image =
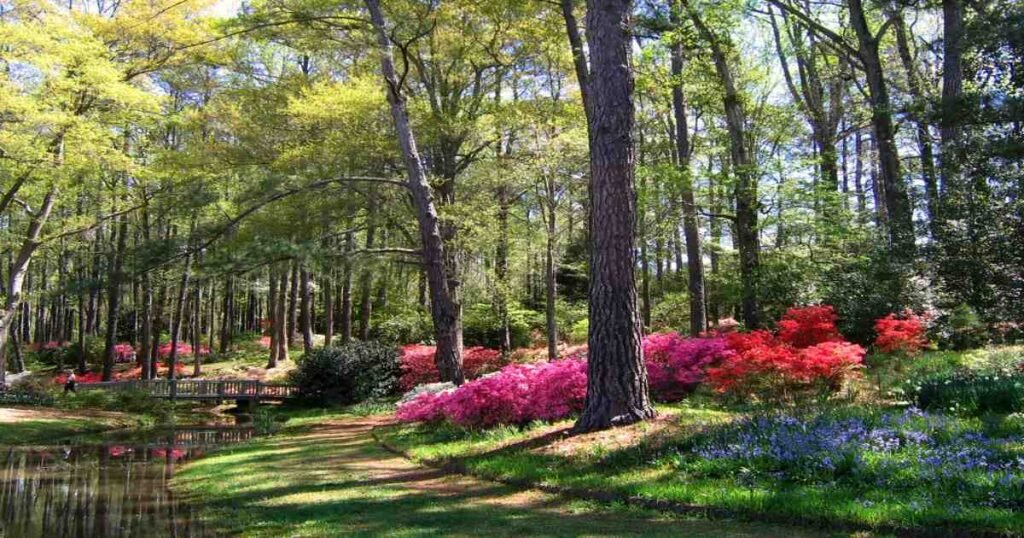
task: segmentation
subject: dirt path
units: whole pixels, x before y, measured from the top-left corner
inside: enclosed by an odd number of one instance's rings
[[[191,463],[175,478],[174,488],[205,509],[203,515],[231,536],[700,536],[823,536],[821,532],[760,524],[680,518],[622,508],[612,509],[531,490],[525,491],[419,466],[380,448],[371,435],[372,428],[384,422],[379,418],[350,418],[320,424],[303,433],[278,436],[229,449]]]

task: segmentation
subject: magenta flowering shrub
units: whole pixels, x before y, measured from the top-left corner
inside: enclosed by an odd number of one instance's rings
[[[732,354],[725,337],[685,338],[674,332],[648,335],[642,342],[651,395],[655,400],[669,402],[681,400],[703,382],[707,368],[714,366]]]
[[[470,382],[450,392],[437,394],[425,393],[400,406],[396,413],[397,419],[408,422],[428,422],[446,419],[455,424],[466,427],[484,428],[500,424],[521,424],[535,420],[556,420],[564,418],[582,410],[586,392],[586,362],[578,359],[564,359],[547,363],[513,364],[492,375]]]

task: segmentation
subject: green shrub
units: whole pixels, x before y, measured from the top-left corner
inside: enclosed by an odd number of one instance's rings
[[[394,313],[393,315],[383,316],[379,322],[374,324],[371,330],[371,338],[378,341],[397,345],[416,342],[424,342],[433,340],[433,326],[428,313],[417,308]]]
[[[580,344],[588,342],[589,321],[586,317],[573,325],[569,332],[569,341],[574,344]]]
[[[352,404],[372,398],[383,398],[397,394],[399,386],[400,366],[397,350],[393,346],[377,342],[351,342],[341,347],[320,348],[305,356],[299,361],[296,369],[290,375],[290,381],[297,386],[302,397],[330,404]]]
[[[988,340],[987,327],[975,310],[968,305],[962,304],[938,318],[932,328],[932,335],[942,348],[958,350],[966,350],[980,347],[986,344]]]
[[[927,376],[908,382],[906,392],[912,402],[922,409],[946,411],[968,416],[981,416],[987,414],[1006,414],[1024,411],[1024,372],[1017,370],[1003,370],[1001,371],[960,371],[952,373],[940,373]]]
[[[495,349],[500,348],[503,338],[500,318],[492,304],[473,304],[466,309],[463,321],[463,334],[464,342],[467,347],[480,346]],[[544,330],[544,315],[538,312],[522,308],[515,304],[509,304],[509,324],[511,344],[512,348],[527,347],[531,344],[531,330],[536,329]]]

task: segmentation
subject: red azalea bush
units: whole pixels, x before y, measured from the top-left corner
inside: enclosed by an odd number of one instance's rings
[[[558,361],[530,364],[514,364],[507,366],[494,375],[473,381],[447,393],[425,393],[399,407],[396,413],[397,419],[408,422],[427,422],[445,419],[464,427],[483,428],[500,424],[520,424],[535,420],[559,420],[582,410],[586,392],[586,362],[578,359],[563,359]]]
[[[926,328],[924,318],[908,310],[901,315],[891,314],[877,320],[874,325],[877,337],[874,343],[875,347],[883,353],[891,353],[907,355],[914,355],[920,352],[928,343],[925,334]]]
[[[402,374],[399,383],[401,390],[407,391],[420,384],[438,382],[440,378],[434,360],[436,347],[417,344],[403,346],[400,351],[400,358]],[[477,346],[463,349],[463,365],[464,373],[467,379],[475,378],[484,373],[497,370],[506,364],[503,360],[500,351]]]
[[[719,363],[732,354],[728,347],[727,340],[722,337],[700,338],[685,338],[675,332],[651,334],[645,337],[642,343],[651,394],[654,399],[668,402],[680,400],[695,389],[704,379],[707,368]]]
[[[726,335],[728,347],[732,352],[719,365],[707,369],[707,381],[717,391],[744,395],[777,396],[790,396],[817,390],[838,391],[845,380],[861,368],[865,351],[862,347],[844,340],[835,327],[836,316],[831,306],[824,305],[800,308],[790,308],[779,324],[779,331],[777,335],[765,330]]]
[[[839,333],[836,323],[838,317],[831,305],[813,305],[804,307],[793,307],[789,308],[778,323],[778,338],[782,341],[798,348],[803,348],[826,342],[842,341],[844,337]]]

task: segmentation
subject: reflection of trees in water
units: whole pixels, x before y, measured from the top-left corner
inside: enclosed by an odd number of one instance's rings
[[[178,505],[167,486],[177,463],[192,457],[191,450],[171,447],[150,447],[131,450],[114,444],[81,449],[46,451],[9,448],[6,452],[0,476],[0,535],[12,538],[19,537],[73,538],[84,537],[196,537],[209,535],[190,506]]]

